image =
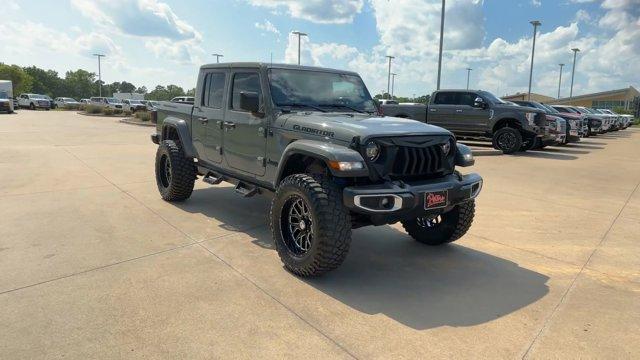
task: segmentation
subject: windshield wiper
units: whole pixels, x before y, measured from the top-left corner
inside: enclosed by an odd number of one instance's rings
[[[347,105],[341,104],[322,104],[319,106],[330,107],[339,107],[349,109],[356,112],[361,113],[369,113]]]
[[[301,107],[305,107],[309,108],[322,112],[327,112],[327,111],[317,106],[311,104],[303,103],[285,103],[281,104],[277,104],[278,106]]]

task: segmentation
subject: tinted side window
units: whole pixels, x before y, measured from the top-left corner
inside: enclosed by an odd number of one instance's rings
[[[473,106],[475,100],[478,96],[477,94],[473,93],[459,93],[458,95],[457,104],[460,105],[464,105]]]
[[[240,92],[253,92],[257,93],[261,103],[262,103],[262,97],[261,92],[259,75],[256,73],[236,73],[234,76],[233,82],[232,109],[236,110],[240,110]]]
[[[225,73],[211,73],[206,76],[205,82],[205,91],[203,95],[202,104],[203,106],[218,109],[222,108],[223,96],[224,92],[225,80]]]
[[[441,93],[437,93],[434,102],[436,104],[449,105],[453,105],[457,104],[457,94],[453,92],[439,92]]]

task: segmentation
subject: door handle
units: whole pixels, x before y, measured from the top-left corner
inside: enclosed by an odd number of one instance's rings
[[[429,109],[430,112],[437,112],[437,109]]]
[[[457,113],[461,113],[464,111],[460,109],[457,109],[456,111]]]
[[[208,118],[204,117],[199,117],[198,120],[203,124],[209,123],[207,122],[209,121]]]

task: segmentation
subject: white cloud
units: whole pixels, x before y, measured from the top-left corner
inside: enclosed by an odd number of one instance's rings
[[[531,2],[532,6],[536,7],[540,7],[542,5],[541,0],[531,0]]]
[[[317,23],[330,24],[344,24],[353,22],[355,15],[361,12],[365,0],[247,0],[251,5],[269,8],[276,12],[282,8],[286,8],[290,16],[306,20]]]
[[[200,39],[201,35],[190,25],[178,17],[172,10],[170,6],[165,3],[154,0],[71,0],[72,5],[85,16],[107,26],[115,28],[124,34],[145,37],[157,37],[180,40]]]
[[[280,32],[270,21],[266,20],[262,23],[256,23],[254,24],[255,28],[268,32],[272,33],[278,36],[280,36]]]
[[[430,92],[435,88],[439,39],[440,0],[399,0],[392,2],[385,0],[370,0],[376,20],[379,42],[371,51],[364,51],[339,43],[314,44],[306,38],[302,39],[302,63],[346,68],[359,72],[373,93],[387,88],[387,54],[396,56],[392,64],[392,71],[400,74],[396,80],[396,93],[405,94]],[[596,21],[587,11],[579,11],[576,20],[567,25],[549,29],[541,28],[536,44],[533,91],[549,95],[557,94],[559,63],[565,63],[570,68],[573,60],[571,48],[578,47],[583,50],[579,52],[574,93],[593,92],[625,87],[640,82],[640,74],[631,64],[640,64],[640,11],[639,0],[604,0],[600,7],[605,11],[598,22],[599,32],[585,32],[582,25]],[[472,67],[472,87],[485,89],[502,95],[526,90],[530,68],[532,39],[530,34],[512,42],[498,37],[485,45],[484,15],[481,1],[467,0],[447,1],[442,85],[446,88],[465,86],[467,67]],[[286,62],[297,62],[297,37],[290,36],[285,55]],[[569,85],[565,72],[562,93],[567,95]]]
[[[301,50],[301,62],[303,65],[324,66],[333,63],[337,60],[348,60],[357,55],[358,49],[343,44],[331,43],[311,43],[308,37],[302,37],[300,42]],[[289,34],[287,46],[285,50],[285,62],[290,63],[297,63],[298,51],[298,39],[297,35]]]
[[[587,23],[591,22],[592,19],[591,16],[588,11],[587,11],[583,9],[579,9],[576,13],[575,17],[574,18],[574,22],[580,22]]]
[[[17,11],[21,9],[20,5],[14,0],[7,0],[5,1],[5,5],[9,10],[13,11]]]
[[[194,64],[201,60],[200,55],[205,52],[201,47],[202,35],[193,27],[178,17],[168,4],[155,0],[71,0],[72,5],[86,17],[92,19],[102,26],[106,32],[134,37],[144,41],[144,46],[155,54],[157,58],[166,58],[181,64],[189,63]]]

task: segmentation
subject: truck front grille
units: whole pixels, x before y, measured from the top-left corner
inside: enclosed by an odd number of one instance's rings
[[[403,136],[373,139],[381,148],[381,153],[378,159],[373,162],[367,160],[367,164],[370,171],[376,178],[409,179],[430,178],[452,173],[454,168],[454,159],[456,148],[454,138],[448,135],[431,135],[429,136]],[[449,147],[449,151],[446,155],[443,149]],[[366,160],[366,154],[362,151],[363,156]]]
[[[426,147],[409,147],[403,146],[399,147],[396,156],[393,166],[391,175],[396,176],[409,176],[436,173],[440,171],[445,160],[446,160],[440,145],[434,145]]]

